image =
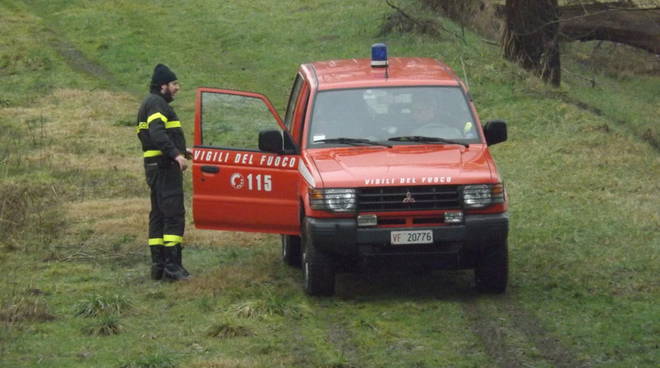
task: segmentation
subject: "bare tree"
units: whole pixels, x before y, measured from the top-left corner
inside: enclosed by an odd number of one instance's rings
[[[561,69],[558,36],[559,22],[558,0],[506,0],[505,7],[505,27],[503,35],[503,45],[505,56],[509,60],[519,63],[523,68],[533,71],[545,81],[559,87],[561,78]]]

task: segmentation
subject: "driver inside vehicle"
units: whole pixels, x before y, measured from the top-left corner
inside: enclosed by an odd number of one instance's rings
[[[457,122],[447,113],[442,114],[437,99],[431,94],[420,94],[413,97],[410,107],[410,118],[408,122],[407,132],[411,135],[416,136],[422,136],[435,137],[449,139],[459,139],[464,137],[461,128],[462,122]]]

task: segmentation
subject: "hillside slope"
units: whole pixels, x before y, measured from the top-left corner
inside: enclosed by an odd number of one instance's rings
[[[0,367],[436,367],[441,366],[488,367],[654,367],[657,361],[660,248],[660,154],[640,133],[657,127],[660,104],[660,78],[647,75],[599,76],[599,88],[592,89],[579,79],[566,81],[561,90],[551,90],[500,57],[499,51],[468,32],[464,41],[448,33],[437,39],[413,33],[379,35],[380,25],[391,10],[383,1],[339,2],[323,0],[278,2],[264,0],[171,2],[1,0],[0,8],[0,82],[0,259]],[[368,56],[371,43],[384,40],[394,56],[426,56],[444,59],[468,82],[483,121],[499,117],[508,121],[510,141],[492,148],[511,198],[511,288],[505,297],[484,297],[473,293],[470,272],[443,272],[430,275],[341,275],[335,299],[310,299],[301,293],[301,274],[279,262],[279,237],[267,235],[194,230],[189,213],[186,235],[187,267],[196,277],[187,284],[154,283],[147,278],[146,219],[149,206],[133,119],[154,65],[162,61],[176,70],[184,89],[174,104],[191,140],[194,87],[209,86],[265,92],[281,110],[298,64],[309,61]],[[413,0],[400,1],[410,12],[425,13]],[[567,68],[579,74],[584,65],[568,63]],[[460,35],[458,27],[445,21],[444,26]],[[587,110],[575,101],[597,108]]]

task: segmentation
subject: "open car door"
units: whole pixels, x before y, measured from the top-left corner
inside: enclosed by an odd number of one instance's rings
[[[299,182],[298,165],[301,157],[294,151],[275,153],[259,151],[259,135],[261,131],[270,130],[271,136],[278,130],[286,143],[288,133],[272,104],[265,96],[254,93],[207,88],[198,88],[196,96],[196,102],[193,163],[193,218],[197,228],[288,234],[295,235],[300,234]]]

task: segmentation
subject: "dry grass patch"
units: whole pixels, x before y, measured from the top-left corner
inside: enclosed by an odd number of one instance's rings
[[[212,325],[207,331],[207,336],[212,337],[223,339],[239,337],[244,337],[253,336],[254,334],[250,329],[244,326],[238,325],[232,323],[226,322],[223,322]]]
[[[10,323],[10,324],[25,321],[36,321],[40,322],[54,320],[55,316],[50,313],[46,302],[44,298],[38,297],[16,296],[9,300],[0,307],[0,320]]]
[[[230,292],[234,293],[238,290],[242,290],[248,287],[265,283],[273,279],[269,272],[263,272],[262,268],[251,262],[248,264],[243,263],[226,266],[222,266],[210,272],[180,284],[180,291],[185,294],[189,294],[194,296],[205,295],[221,295],[226,292]]]
[[[146,215],[149,211],[149,202],[148,198],[119,198],[115,199],[102,199],[66,204],[65,211],[67,216],[73,223],[85,223],[92,222],[98,227],[94,230],[103,231],[111,230],[117,231],[117,225],[124,232],[131,233],[144,230],[148,219]]]
[[[194,227],[194,224],[188,223],[186,230],[185,239],[186,243],[198,247],[204,248],[209,247],[214,248],[218,246],[238,246],[242,247],[261,246],[264,244],[268,244],[279,241],[279,235],[255,233],[210,230],[198,229]]]
[[[61,230],[61,220],[55,206],[54,194],[56,190],[52,184],[40,181],[12,180],[4,180],[0,186],[0,235],[7,240],[12,240],[13,235],[25,235],[25,230],[33,230],[34,226],[38,231],[34,232],[42,242],[47,242]]]
[[[34,243],[51,244],[67,226],[63,225],[60,204],[66,200],[79,200],[91,197],[108,196],[122,196],[136,192],[135,183],[141,169],[139,147],[133,128],[113,126],[117,119],[125,119],[124,115],[135,109],[136,103],[129,95],[108,92],[60,89],[40,99],[39,103],[24,107],[0,107],[0,115],[12,117],[5,130],[8,134],[0,139],[1,166],[0,177],[9,179],[0,192],[0,225],[4,227],[0,233],[6,238],[13,233],[20,234]],[[22,227],[31,226],[36,231],[24,232]],[[116,228],[108,236],[113,237],[117,232]]]
[[[147,237],[146,232],[147,227],[148,201],[144,199],[128,198],[120,198],[116,199],[103,199],[65,204],[65,214],[68,226],[62,241],[70,251],[62,255],[63,260],[78,260],[108,258],[137,259],[143,255]]]
[[[278,277],[274,273],[277,269],[279,264],[279,260],[273,259],[270,255],[262,253],[258,253],[251,256],[247,259],[241,259],[231,264],[224,264],[202,275],[184,283],[180,283],[179,289],[183,294],[187,294],[193,296],[208,295],[213,296],[231,293],[243,292],[247,288],[251,288],[261,286],[270,283]]]
[[[29,153],[22,155],[20,159],[53,166],[62,169],[106,169],[111,166],[121,171],[135,172],[140,169],[139,145],[132,127],[117,127],[117,121],[131,120],[138,102],[130,95],[104,91],[91,91],[67,89],[59,89],[30,107],[10,107],[0,108],[0,115],[9,116],[27,130],[27,138],[34,148]]]

